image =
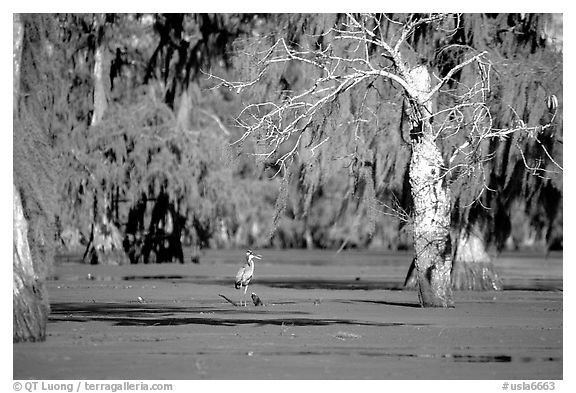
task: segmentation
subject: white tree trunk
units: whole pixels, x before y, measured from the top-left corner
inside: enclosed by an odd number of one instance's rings
[[[99,45],[96,50],[95,57],[95,61],[93,74],[94,88],[94,109],[91,121],[91,126],[97,125],[102,120],[107,107],[106,90],[104,84],[104,63],[105,51],[103,46]]]
[[[450,235],[450,200],[448,191],[440,178],[440,166],[442,162],[439,151],[434,142],[425,137],[419,142],[414,144],[410,166],[410,181],[414,206],[414,242],[416,275],[420,301],[423,307],[449,307],[453,305],[450,277],[452,262]]]
[[[28,240],[28,224],[26,220],[19,192],[14,185],[13,208],[13,342],[30,341],[43,341],[45,337],[45,331],[49,307],[44,295],[43,284],[36,274]]]
[[[442,177],[443,160],[435,141],[435,133],[430,122],[426,118],[431,109],[431,102],[421,98],[418,93],[425,93],[430,91],[430,77],[426,66],[418,66],[411,73],[412,83],[418,96],[412,98],[414,102],[413,107],[412,123],[415,127],[412,131],[412,154],[410,163],[409,176],[412,196],[414,203],[414,239],[415,257],[414,261],[420,302],[423,307],[452,307],[453,303],[450,276],[452,265],[452,254],[450,238],[450,196]]]

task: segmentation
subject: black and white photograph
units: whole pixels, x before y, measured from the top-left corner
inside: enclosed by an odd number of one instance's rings
[[[12,137],[13,271],[13,370],[6,391],[199,391],[194,383],[180,390],[178,381],[381,381],[377,391],[385,392],[388,381],[447,383],[445,391],[472,389],[472,379],[494,393],[515,390],[561,391],[568,376],[564,367],[563,216],[563,61],[563,13],[426,12],[422,13],[341,12],[294,13],[12,13],[13,133]],[[230,383],[225,390],[252,391],[250,385]],[[385,3],[358,8],[386,11]]]

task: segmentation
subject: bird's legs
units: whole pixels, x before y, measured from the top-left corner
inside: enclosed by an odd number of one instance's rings
[[[244,291],[242,295],[242,297],[240,301],[240,306],[247,306],[247,303],[245,299],[246,294],[247,290],[247,286],[244,286]],[[242,286],[242,284],[240,287],[241,290]]]

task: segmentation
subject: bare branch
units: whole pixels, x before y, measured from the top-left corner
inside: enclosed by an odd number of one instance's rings
[[[435,87],[431,89],[429,93],[428,93],[424,102],[429,101],[440,89],[443,85],[449,81],[456,72],[473,62],[478,60],[484,55],[488,53],[484,51],[457,65],[450,70]]]
[[[548,158],[549,158],[551,162],[563,172],[563,167],[557,162],[556,162],[545,147],[536,136],[535,138],[536,142],[540,145],[543,150]]]
[[[211,118],[216,122],[219,127],[224,133],[224,134],[228,136],[231,134],[230,133],[226,127],[224,125],[220,119],[216,115],[209,112],[201,108],[198,108],[199,111],[207,116]]]
[[[259,82],[266,72],[266,67],[264,67],[259,73],[257,77],[251,81],[239,82],[231,82],[215,75],[210,73],[207,73],[202,70],[199,71],[207,76],[209,81],[211,79],[215,79],[220,82],[215,86],[211,89],[216,89],[224,86],[231,90],[235,91],[238,95],[245,88],[251,87]]]
[[[315,146],[313,146],[310,150],[312,155],[316,154],[315,153],[316,148],[317,149],[326,142],[330,139],[330,137],[326,137],[326,138]]]

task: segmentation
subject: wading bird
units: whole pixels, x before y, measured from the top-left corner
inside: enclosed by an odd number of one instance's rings
[[[246,294],[247,288],[249,283],[253,276],[254,270],[254,258],[261,259],[261,256],[254,254],[250,249],[246,253],[246,261],[242,267],[241,267],[236,275],[235,288],[238,289],[242,289],[244,286],[244,295]],[[246,300],[244,300],[244,306],[246,306]]]

